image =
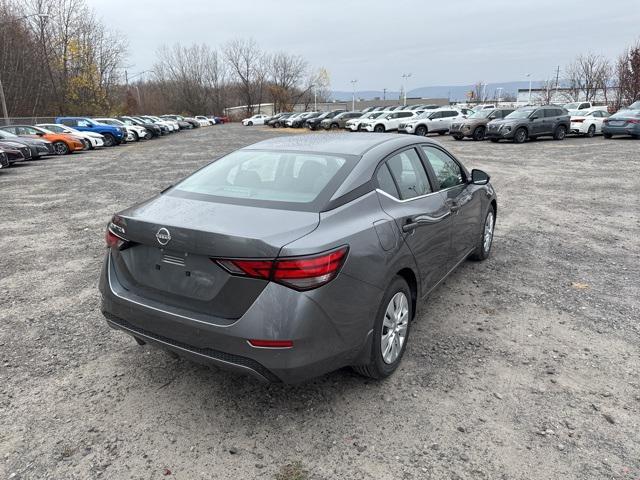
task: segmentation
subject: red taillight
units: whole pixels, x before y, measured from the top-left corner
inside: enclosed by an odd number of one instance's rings
[[[293,341],[289,340],[264,340],[252,339],[248,340],[249,344],[254,347],[265,348],[289,348],[293,347]]]
[[[580,123],[584,122],[584,119],[580,118],[575,118],[577,119],[572,119],[571,122],[574,123]]]
[[[215,259],[216,262],[230,273],[255,278],[270,280],[290,287],[297,290],[307,290],[316,288],[327,283],[336,277],[346,258],[348,247],[344,246],[331,251],[309,256],[283,258],[272,260]]]
[[[640,120],[638,119],[628,119],[627,122],[629,123],[636,124],[640,123]]]
[[[112,248],[118,248],[121,243],[123,240],[117,236],[109,229],[107,229],[105,237],[107,247]]]

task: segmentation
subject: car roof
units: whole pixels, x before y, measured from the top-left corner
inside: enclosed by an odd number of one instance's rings
[[[350,134],[336,133],[324,133],[322,134],[313,134],[277,137],[262,141],[243,148],[242,150],[258,150],[291,151],[325,153],[343,155],[354,155],[361,156],[369,150],[383,144],[389,144],[397,148],[417,143],[415,136],[408,136],[382,133],[373,135],[369,133],[354,133]],[[421,142],[430,143],[428,139],[420,138]]]

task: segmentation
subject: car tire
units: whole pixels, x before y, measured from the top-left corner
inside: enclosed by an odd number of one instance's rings
[[[603,133],[603,137],[606,139],[610,139],[612,138],[612,134],[607,133]]]
[[[104,146],[107,147],[112,147],[116,145],[117,145],[116,139],[113,135],[109,133],[106,133],[102,136],[104,136]]]
[[[376,379],[382,379],[392,374],[398,367],[404,354],[409,337],[411,323],[413,316],[413,304],[410,290],[406,281],[401,276],[395,276],[383,296],[374,321],[372,346],[368,365],[352,366],[355,371],[364,376]],[[384,345],[391,345],[390,349],[385,356]],[[404,337],[400,334],[404,330]],[[398,346],[399,341],[403,343]]]
[[[150,140],[153,136],[153,134],[149,131],[147,131],[144,137],[145,140]]]
[[[493,238],[495,227],[495,210],[492,204],[484,218],[481,231],[479,235],[475,250],[470,256],[471,260],[481,261],[487,259],[490,255],[493,242]]]
[[[438,135],[442,136],[446,134],[448,132],[446,131],[440,131],[439,130]]]
[[[523,143],[526,141],[527,137],[527,131],[525,128],[521,127],[519,128],[518,128],[514,134],[513,138],[513,142],[518,144]]]
[[[331,131],[332,130],[335,130],[339,128],[339,124],[337,123],[332,123],[330,126]]]
[[[493,138],[492,138],[489,140],[493,143],[498,143],[499,141],[499,139]]]
[[[57,141],[53,143],[53,149],[55,154],[58,155],[65,155],[70,153],[71,151],[69,147],[65,142],[61,141]]]
[[[380,133],[384,133],[385,132],[385,128],[384,125],[380,124],[379,124],[374,127],[374,132]]]
[[[280,128],[281,125],[280,122],[275,122],[273,126],[275,128]]]
[[[426,136],[428,133],[428,129],[427,127],[423,125],[419,125],[415,130],[415,135],[422,136]]]
[[[133,134],[133,141],[135,142],[139,142],[140,138],[139,134],[138,133],[134,131]]]
[[[484,140],[486,131],[485,127],[481,126],[479,126],[474,130],[472,138],[476,141],[480,141]]]
[[[461,135],[455,134],[457,135],[452,135],[452,136],[455,140],[459,141],[463,139],[463,136]]]
[[[253,126],[253,122],[252,121],[248,121],[247,124],[247,126]]]
[[[594,124],[593,124],[591,125],[590,125],[587,131],[586,136],[590,138],[594,137],[595,135],[596,128]]]
[[[567,130],[565,126],[561,125],[555,129],[553,136],[554,140],[563,140],[566,136],[566,132]]]

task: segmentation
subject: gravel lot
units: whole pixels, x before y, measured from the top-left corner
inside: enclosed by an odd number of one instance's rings
[[[155,193],[216,156],[281,132],[266,128],[228,125],[200,129],[153,141],[33,162],[0,172],[0,478],[25,479],[200,479],[404,479],[640,479],[640,141],[570,138],[560,142],[540,140],[522,145],[458,142],[449,137],[437,137],[469,166],[488,170],[499,195],[498,221],[493,256],[484,263],[466,262],[421,306],[401,369],[385,382],[369,381],[346,369],[300,386],[269,385],[178,359],[153,348],[137,346],[132,338],[108,328],[99,311],[98,275],[104,252],[104,227],[111,214]]]

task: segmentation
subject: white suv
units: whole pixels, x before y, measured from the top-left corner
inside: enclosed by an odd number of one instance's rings
[[[365,114],[358,118],[354,118],[347,121],[344,128],[354,132],[361,130],[362,124],[366,121],[371,121],[379,117],[383,116],[388,112],[380,111],[372,111]]]
[[[372,132],[384,132],[396,130],[400,124],[418,116],[419,111],[408,111],[403,110],[399,111],[393,111],[382,115],[377,118],[363,121],[360,125],[360,129]]]
[[[402,123],[397,130],[404,132],[424,136],[430,133],[437,133],[443,135],[448,132],[453,122],[465,119],[469,111],[465,109],[462,110],[447,107],[425,112],[417,118]]]

